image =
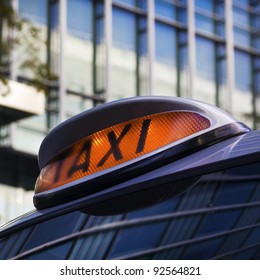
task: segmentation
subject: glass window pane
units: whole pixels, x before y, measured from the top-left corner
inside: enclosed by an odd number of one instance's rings
[[[206,10],[210,12],[213,11],[213,1],[203,0],[195,0],[195,6],[202,9]]]
[[[248,260],[252,259],[257,252],[257,251],[259,247],[260,246],[246,250],[243,251],[235,254],[232,257],[232,259],[239,260]]]
[[[242,25],[246,27],[250,26],[250,21],[249,12],[243,9],[241,9],[237,7],[233,7],[233,20],[235,25],[241,26]]]
[[[79,212],[74,212],[57,217],[53,219],[45,221],[36,225],[30,237],[25,244],[22,251],[25,251],[45,243],[49,241],[54,240],[63,236],[65,236],[81,228],[84,221],[86,215]]]
[[[38,23],[46,25],[47,23],[47,0],[40,0],[36,1],[26,0],[19,0],[19,12],[22,17],[33,21]]]
[[[67,68],[66,77],[67,87],[71,90],[85,94],[102,93],[104,90],[104,69],[105,59],[104,36],[104,8],[102,3],[83,0],[77,2],[71,1],[71,9],[68,9],[68,31],[66,53],[67,60],[66,62]],[[73,22],[70,22],[69,18],[73,18]],[[78,10],[81,10],[80,14],[78,16]]]
[[[250,230],[246,230],[244,231],[232,234],[226,237],[217,254],[219,255],[226,254],[231,251],[238,250],[242,248],[245,240],[250,232]]]
[[[214,206],[225,205],[237,204],[241,203],[245,203],[249,201],[257,185],[255,182],[238,182],[232,183],[223,183],[220,188],[214,200]]]
[[[0,245],[0,259],[6,259],[11,258],[18,254],[23,247],[25,242],[27,239],[32,229],[33,228],[29,227],[17,233],[14,233],[9,237],[3,240],[1,244]]]
[[[250,56],[246,53],[238,51],[236,51],[235,54],[235,77],[236,87],[241,90],[244,91],[250,91],[251,89],[251,67]],[[240,66],[244,65],[243,66],[243,67]]]
[[[181,257],[181,259],[196,260],[194,259],[202,260],[209,259],[213,257],[216,253],[218,250],[224,239],[223,236],[222,238],[218,238],[204,241],[202,242],[196,243],[192,245],[188,245],[184,247],[186,249],[184,253]]]
[[[238,45],[247,47],[251,47],[251,41],[250,34],[249,32],[235,27],[234,30],[234,39],[235,45]]]
[[[112,94],[111,99],[116,99],[133,96],[147,94],[147,73],[146,42],[147,38],[146,34],[147,28],[146,29],[147,21],[142,17],[140,17],[131,12],[114,7],[113,10],[113,47],[111,51],[111,62],[112,66],[111,77],[111,90]]]
[[[174,5],[174,4],[169,1],[165,0],[155,0],[155,14],[161,16],[171,19],[176,19],[176,9]]]
[[[193,98],[212,104],[215,104],[216,96],[216,89],[215,74],[216,64],[215,51],[216,53],[214,42],[210,40],[197,36],[196,41],[196,74],[195,92]]]
[[[23,258],[21,259],[26,260],[62,260],[66,259],[68,253],[73,243],[73,241],[70,242],[56,246],[50,249],[44,250],[40,250],[42,251],[33,254]]]
[[[240,51],[235,51],[235,81],[236,91],[234,95],[233,113],[238,119],[244,122],[250,126],[252,126],[252,114],[253,110],[252,101],[252,93],[251,95],[252,87],[252,78],[251,59],[250,55],[244,52]],[[243,104],[243,106],[240,105]]]
[[[157,245],[160,240],[163,233],[168,223],[166,222],[159,223],[129,228],[121,230],[119,234],[118,234],[111,252],[108,258],[114,258],[137,252],[143,250],[153,248]]]
[[[260,228],[258,227],[259,228],[255,228],[248,237],[244,245],[245,246],[247,246],[255,244],[259,244],[260,242]]]
[[[165,229],[169,222],[162,222],[151,224],[138,226],[124,229],[119,232],[115,241],[114,246],[108,258],[114,258],[119,256],[128,254],[155,247],[156,245],[158,246]],[[156,205],[142,209],[131,212],[127,215],[127,219],[134,219],[166,213],[169,213],[175,210],[179,199],[173,198]]]
[[[177,64],[176,63],[176,30],[173,28],[167,25],[159,23],[156,23],[155,29],[156,39],[156,59],[166,64],[173,65]]]
[[[113,0],[114,3],[118,2],[119,3],[121,2],[122,3],[130,6],[137,7],[142,9],[146,9],[147,7],[147,0]]]
[[[92,22],[93,22],[92,17],[93,13],[92,6],[92,1],[88,0],[68,0],[67,5],[67,24],[68,32],[71,32],[74,36],[78,36],[78,37],[91,40],[92,38],[93,25]]]
[[[120,9],[114,8],[113,11],[113,45],[123,49],[134,51],[135,51],[136,41],[136,35],[135,37],[136,32],[135,15],[131,13]]]
[[[172,27],[165,24],[160,23],[156,23],[155,30],[155,57],[156,55],[155,70],[155,91],[157,95],[177,95],[176,91],[177,83],[177,72],[176,65],[177,61],[176,44],[176,29]],[[179,55],[180,60],[182,55]]]
[[[197,73],[199,76],[209,80],[214,80],[215,76],[215,62],[214,47],[214,43],[211,41],[197,36],[196,41],[196,58],[197,64],[196,62],[197,68]]]
[[[103,233],[100,233],[78,239],[74,244],[70,253],[69,258],[70,259],[81,259],[90,260],[99,259],[103,259],[107,258],[107,254],[116,235],[116,231],[112,230],[111,231],[107,231]]]
[[[198,14],[196,14],[196,29],[202,31],[207,32],[213,34],[215,33],[213,20],[210,18],[206,16]]]
[[[170,250],[167,250],[161,253],[158,253],[154,254],[153,259],[160,260],[177,260],[181,258],[179,257],[183,254],[184,248],[182,247],[178,247]],[[148,258],[150,259],[153,257]]]
[[[241,210],[231,210],[233,211],[228,211],[210,214],[208,214],[202,222],[200,226],[195,235],[196,236],[200,236],[207,235],[219,232],[224,232],[229,230],[232,229],[239,217],[241,213]]]

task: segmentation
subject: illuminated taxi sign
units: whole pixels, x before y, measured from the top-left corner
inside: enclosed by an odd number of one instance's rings
[[[36,194],[56,188],[102,170],[107,169],[132,160],[152,152],[160,148],[165,146],[210,127],[210,121],[205,117],[193,112],[169,112],[151,115],[122,123],[97,132],[75,143],[54,158],[42,171],[36,185]]]
[[[98,106],[73,117],[60,124],[49,133],[42,143],[39,152],[39,166],[41,171],[35,187],[34,203],[37,209],[42,209],[83,197],[87,197],[92,194],[98,198],[105,191],[109,192],[109,198],[118,197],[117,186],[121,183],[134,178],[172,162],[179,160],[185,160],[186,156],[228,138],[248,132],[250,130],[243,124],[236,121],[233,117],[213,106],[199,102],[180,98],[166,97],[156,97],[140,97],[120,100]]]

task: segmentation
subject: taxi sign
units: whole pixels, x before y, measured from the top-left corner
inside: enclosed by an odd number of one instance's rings
[[[44,198],[48,199],[48,207],[54,196],[56,204],[60,199],[60,203],[75,197],[92,193],[111,186],[115,181],[122,181],[162,165],[168,162],[173,161],[194,151],[232,136],[247,132],[249,129],[218,109],[202,103],[175,98],[143,97],[114,102],[99,107],[93,109],[79,117],[75,117],[59,126],[50,134],[49,138],[54,139],[56,148],[49,152],[50,156],[41,162],[41,154],[48,150],[46,142],[50,142],[47,136],[41,147],[39,155],[39,162],[42,167],[39,178],[36,183],[34,200],[36,208],[45,208]],[[63,138],[65,131],[67,136],[69,132],[78,136],[67,142]],[[116,109],[121,109],[121,115],[116,116]],[[106,128],[102,124],[102,118],[106,118]],[[95,122],[99,116],[100,120]]]
[[[113,167],[151,152],[176,141],[200,131],[207,129],[210,125],[210,121],[206,118],[198,114],[191,112],[170,112],[151,115],[122,123],[97,132],[83,139],[64,150],[51,161],[42,171],[36,186],[35,192],[38,193],[55,188],[102,170]]]

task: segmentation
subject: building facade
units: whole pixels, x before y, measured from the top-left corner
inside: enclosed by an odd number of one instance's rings
[[[33,207],[30,202],[33,183],[38,172],[36,158],[39,146],[45,135],[61,121],[82,111],[111,100],[134,96],[157,95],[177,96],[196,99],[215,105],[227,111],[254,129],[260,129],[260,0],[254,0],[142,0],[48,0],[13,0],[11,4],[21,19],[26,19],[39,28],[44,43],[40,46],[40,60],[46,64],[56,78],[51,81],[44,81],[47,89],[45,93],[45,109],[43,114],[22,117],[18,120],[1,124],[0,131],[1,164],[0,177],[1,223],[6,221]],[[31,79],[31,73],[21,68],[22,60],[31,53],[21,46],[10,52],[8,69],[0,69],[2,74],[10,80],[26,83]],[[5,25],[1,23],[1,40],[6,36]],[[4,112],[1,106],[0,115]]]

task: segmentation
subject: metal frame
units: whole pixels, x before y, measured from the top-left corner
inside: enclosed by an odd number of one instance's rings
[[[193,98],[195,91],[195,87],[196,67],[196,52],[195,31],[195,15],[194,0],[189,0],[188,3],[187,9],[188,15],[188,54],[189,74],[189,85],[188,98]]]
[[[106,59],[105,66],[105,91],[106,99],[108,102],[111,98],[111,58],[112,38],[112,0],[105,0],[104,3],[104,11],[105,39],[105,55]]]
[[[155,20],[154,1],[149,0],[151,1],[148,1],[148,74],[148,94],[153,96],[154,92],[154,70],[155,50]]]
[[[59,118],[59,122],[65,121],[66,117],[66,105],[65,107],[66,101],[65,102],[66,96],[66,88],[65,75],[66,71],[65,54],[66,41],[67,27],[67,1],[65,1],[59,0],[59,8],[60,6],[59,13],[60,43],[59,70],[59,110],[58,114]]]
[[[228,110],[230,114],[231,113],[233,112],[232,103],[233,105],[233,97],[235,85],[235,78],[234,53],[234,47],[233,26],[233,15],[232,4],[232,0],[225,0],[225,8],[226,28],[226,42],[227,72],[227,97],[228,101],[227,112]]]

